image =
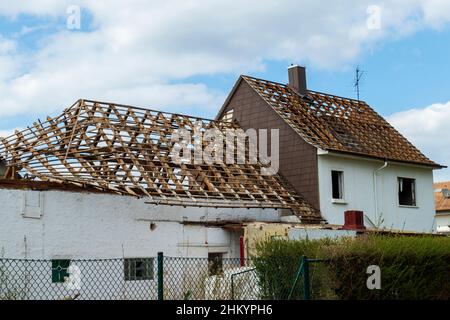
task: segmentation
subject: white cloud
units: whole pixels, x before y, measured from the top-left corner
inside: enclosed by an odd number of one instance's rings
[[[93,16],[94,32],[74,32],[64,29],[63,19],[52,19],[62,24],[60,31],[40,39],[38,52],[28,53],[17,52],[12,39],[0,39],[0,117],[35,112],[54,112],[82,97],[94,99],[117,100],[124,103],[167,108],[172,110],[211,115],[210,108],[219,108],[224,93],[212,92],[204,84],[191,83],[185,79],[191,76],[224,73],[245,73],[264,68],[264,60],[271,59],[298,62],[322,68],[340,68],[353,61],[367,48],[388,37],[403,36],[427,26],[438,27],[450,19],[447,1],[392,0],[376,1],[381,8],[381,30],[370,30],[366,27],[367,7],[375,2],[371,0],[337,0],[324,5],[318,1],[304,0],[252,0],[237,2],[227,0],[207,1],[180,0],[164,1],[102,1],[31,0],[0,3],[0,15],[14,18],[23,13],[44,17],[60,18],[65,16],[68,4],[78,3],[85,9],[80,17],[82,25],[87,23],[86,10]],[[203,109],[193,110],[194,105]]]
[[[13,134],[14,134],[16,130],[20,131],[23,129],[19,128],[13,128],[15,129],[4,130],[0,130],[0,138],[4,138],[8,137]]]
[[[426,155],[434,161],[444,165],[450,165],[450,140],[448,137],[450,118],[450,102],[445,103],[439,103],[420,109],[413,109],[401,112],[395,113],[388,117],[388,121]],[[450,169],[435,170],[435,180],[439,181],[450,180]]]

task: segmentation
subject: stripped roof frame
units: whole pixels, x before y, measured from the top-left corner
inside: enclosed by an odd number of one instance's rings
[[[174,143],[170,140],[174,130],[182,128],[191,131],[199,120],[204,129],[211,128],[222,130],[229,128],[239,128],[236,124],[204,119],[118,104],[88,100],[79,100],[57,117],[35,122],[33,126],[0,140],[0,158],[7,161],[6,179],[25,179],[93,188],[107,192],[136,196],[148,196],[148,203],[158,204],[205,207],[284,208],[290,209],[305,222],[317,222],[323,220],[318,212],[314,209],[279,175],[265,175],[261,173],[261,163],[252,164],[247,158],[245,164],[215,164],[175,163],[170,156]]]
[[[427,166],[435,168],[441,168],[446,167],[432,161],[423,154],[365,102],[336,96],[308,90],[307,96],[300,95],[287,85],[243,75],[240,78],[259,94],[268,105],[308,143],[322,150],[376,158],[383,160],[389,160]]]

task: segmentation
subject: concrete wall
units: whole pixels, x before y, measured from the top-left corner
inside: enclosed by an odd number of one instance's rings
[[[378,173],[376,180],[377,192],[378,214],[375,213],[375,194],[373,172],[383,165],[382,161],[319,153],[318,159],[319,187],[321,210],[322,214],[330,224],[344,224],[344,210],[361,210],[376,224],[388,229],[423,232],[433,231],[434,217],[433,174],[431,169],[409,165],[389,163],[387,167]],[[416,179],[416,207],[398,206],[398,177],[407,177]],[[332,203],[331,170],[344,171],[344,193],[345,203]]]

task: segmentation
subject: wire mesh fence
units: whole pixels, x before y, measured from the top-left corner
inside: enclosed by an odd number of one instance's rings
[[[255,261],[247,259],[244,263],[239,259],[227,259],[213,256],[209,258],[186,258],[166,257],[161,255],[157,257],[90,260],[72,260],[64,259],[42,260],[0,259],[0,300],[70,300],[75,299],[90,300],[242,300],[281,299],[304,299],[304,275],[293,276],[276,277],[276,281],[262,270],[255,267]],[[320,271],[315,264],[310,264],[311,292],[318,297],[324,296],[321,291],[324,286],[321,282]],[[293,261],[292,270],[304,268]]]

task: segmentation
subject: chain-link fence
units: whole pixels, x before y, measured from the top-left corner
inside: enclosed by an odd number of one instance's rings
[[[193,299],[259,299],[258,292],[258,282],[250,260],[246,261],[247,266],[241,266],[241,259],[187,258],[161,257],[90,260],[76,260],[62,259],[44,260],[0,259],[0,300],[10,299],[29,300],[69,300],[73,299],[98,300],[131,300],[174,299],[180,300]]]
[[[0,300],[10,299],[29,300],[70,300],[74,299],[93,300],[195,300],[249,300],[272,299],[309,299],[311,294],[305,291],[305,281],[311,281],[311,292],[319,298],[323,295],[315,291],[317,278],[320,282],[320,272],[316,273],[314,263],[309,268],[293,262],[292,268],[299,271],[294,278],[286,275],[281,282],[280,277],[274,277],[255,267],[255,260],[227,259],[212,255],[208,258],[184,258],[166,257],[161,254],[156,257],[91,260],[74,260],[64,259],[42,260],[0,259]]]

